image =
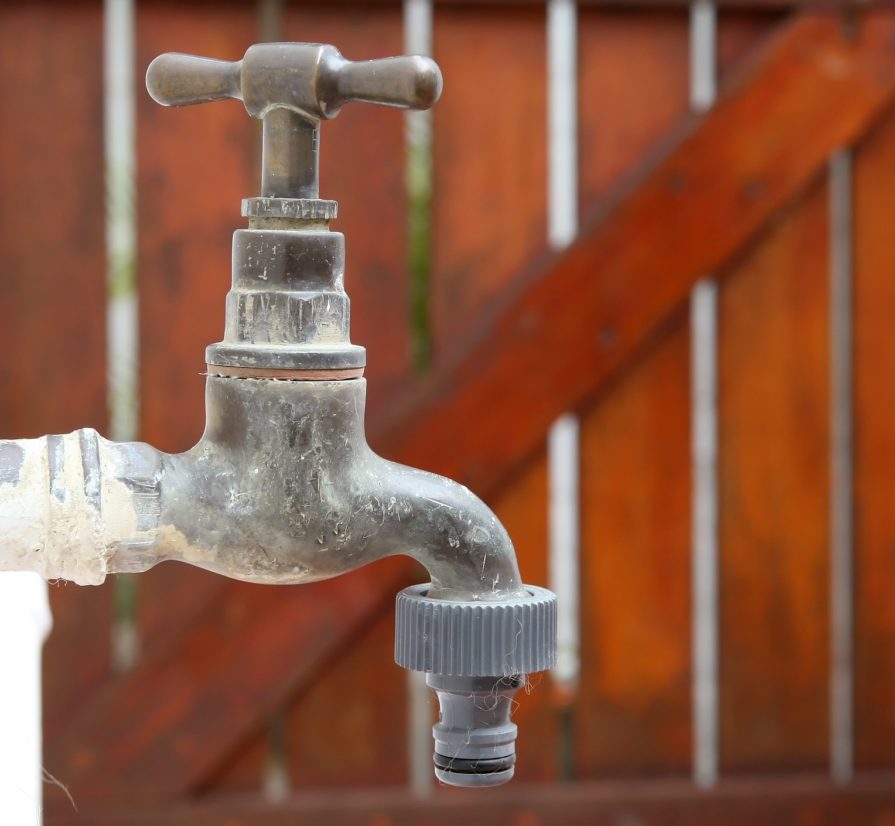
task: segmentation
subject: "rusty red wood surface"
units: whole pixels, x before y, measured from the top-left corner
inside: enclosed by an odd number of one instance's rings
[[[720,560],[720,674],[721,762],[726,771],[820,768],[828,765],[829,669],[829,408],[828,191],[823,181],[811,187],[722,280],[719,298],[719,534]]]
[[[221,338],[224,297],[230,285],[230,244],[233,231],[241,225],[240,200],[257,189],[258,169],[256,130],[238,101],[164,109],[151,100],[140,83],[137,91],[138,145],[137,191],[140,226],[138,266],[140,314],[141,437],[166,451],[186,450],[198,440],[204,423],[204,346]],[[224,3],[216,7],[213,22],[203,5],[164,2],[139,6],[137,21],[137,77],[141,79],[150,60],[162,51],[183,51],[236,60],[257,37],[255,12],[250,6]]]
[[[651,152],[689,110],[689,19],[685,10],[638,11],[589,7],[581,10],[579,21],[579,176],[580,208],[585,215],[640,161]]]
[[[689,766],[689,500],[688,353],[686,319],[681,317],[670,334],[628,368],[624,376],[581,416],[581,676],[572,714],[571,752],[574,777],[686,772]],[[646,155],[652,151],[689,110],[689,18],[686,10],[639,11],[593,7],[582,9],[579,22],[580,201],[583,212],[599,201]]]
[[[823,776],[787,778],[748,778],[725,781],[711,791],[697,791],[686,780],[636,781],[540,785],[528,784],[475,793],[441,790],[431,799],[418,800],[401,791],[374,791],[303,793],[281,803],[264,803],[256,797],[223,797],[177,807],[53,817],[47,820],[48,826],[253,826],[315,826],[323,822],[336,826],[453,826],[459,822],[471,826],[499,824],[507,826],[616,826],[620,823],[635,823],[647,826],[710,826],[751,826],[759,824],[838,826],[845,824],[885,824],[895,818],[895,778],[889,775],[860,777],[848,788],[835,787]]]
[[[501,8],[437,7],[434,22],[434,55],[446,76],[445,90],[434,112],[433,158],[432,253],[430,280],[432,344],[436,363],[445,360],[467,336],[484,309],[509,290],[528,261],[547,248],[546,199],[546,71],[545,10],[543,5],[519,10],[509,15]]]
[[[642,358],[582,420],[582,501],[581,612],[582,660],[581,685],[575,705],[575,751],[578,776],[591,777],[689,772],[691,754],[690,539],[689,326],[683,313],[666,336]]]
[[[751,55],[786,18],[786,13],[780,9],[756,7],[739,8],[729,3],[718,5],[716,57],[718,81],[722,90],[736,74],[744,60],[750,59]]]
[[[0,102],[0,119],[3,123],[0,171],[4,195],[0,209],[0,244],[2,249],[0,295],[0,422],[4,438],[32,437],[89,426],[102,429],[106,421],[105,372],[105,219],[102,138],[101,9],[97,2],[77,2],[62,8],[49,1],[24,6],[0,5],[0,66],[7,81]],[[73,76],[72,65],[81,69]]]
[[[895,767],[895,659],[890,655],[895,648],[895,510],[892,499],[892,482],[895,465],[895,383],[892,378],[895,338],[892,325],[895,318],[895,246],[892,242],[890,217],[895,213],[895,117],[890,113],[856,150],[854,171],[855,261],[854,284],[855,368],[855,636],[855,755],[858,767],[875,769]]]
[[[66,785],[81,805],[127,800],[130,805],[184,795],[218,773],[222,764],[258,726],[289,699],[292,689],[314,678],[335,649],[356,635],[382,607],[384,597],[358,573],[300,589],[251,586],[235,589],[209,608],[172,647],[159,654],[150,650],[135,668],[101,689],[47,752],[46,765],[53,774],[65,778]]]

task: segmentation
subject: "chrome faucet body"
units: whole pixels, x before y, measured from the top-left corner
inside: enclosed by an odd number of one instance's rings
[[[344,289],[344,237],[328,228],[337,204],[318,198],[317,159],[320,120],[334,116],[348,99],[412,108],[431,107],[441,90],[438,66],[426,58],[398,58],[350,64],[333,47],[314,44],[259,44],[234,63],[182,55],[162,55],[148,68],[147,85],[155,100],[173,106],[236,96],[264,123],[262,195],[242,202],[250,226],[234,233],[232,287],[227,297],[224,338],[207,349],[206,429],[198,445],[183,454],[167,455],[144,443],[110,443],[91,430],[0,444],[0,569],[24,569],[85,584],[100,583],[108,573],[145,571],[163,560],[181,560],[250,583],[298,584],[334,577],[392,554],[408,555],[426,566],[432,582],[399,594],[396,660],[403,666],[428,672],[447,716],[436,733],[436,774],[454,785],[496,785],[512,777],[516,738],[508,700],[478,713],[478,704],[493,696],[510,697],[525,673],[551,667],[555,654],[555,600],[550,593],[522,585],[512,542],[492,511],[465,487],[442,477],[384,460],[369,448],[364,434],[365,350],[350,341],[350,303]],[[457,720],[483,730],[458,736]]]

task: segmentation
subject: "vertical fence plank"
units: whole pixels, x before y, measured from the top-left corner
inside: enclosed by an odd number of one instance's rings
[[[455,6],[437,6],[434,23],[434,55],[445,75],[445,90],[434,114],[434,198],[432,219],[431,332],[436,361],[451,352],[452,346],[475,326],[481,312],[505,291],[536,254],[546,250],[546,114],[545,11],[543,7]]]
[[[855,557],[855,756],[857,769],[895,768],[895,551],[895,391],[892,368],[895,363],[895,247],[892,236],[892,217],[895,213],[895,116],[889,116],[857,150],[854,170],[855,264],[854,320],[855,340],[855,494],[856,498]]]
[[[223,334],[224,297],[230,285],[230,244],[232,231],[245,223],[240,216],[240,199],[256,192],[260,163],[256,137],[257,127],[239,102],[229,101],[170,109],[161,107],[149,98],[141,82],[138,91],[138,185],[140,321],[141,435],[164,450],[184,450],[193,445],[203,430],[204,348]],[[142,79],[150,59],[164,51],[185,51],[227,59],[238,59],[256,37],[255,12],[251,4],[185,5],[166,2],[139,5],[137,19],[137,77]]]
[[[582,677],[576,713],[577,771],[582,776],[652,771],[685,772],[689,762],[689,498],[688,353],[685,323],[653,348],[582,420]],[[688,21],[686,10],[628,11],[582,8],[580,14],[579,82],[581,211],[585,215],[688,110]]]
[[[736,71],[737,67],[753,53],[770,33],[783,21],[785,15],[779,11],[764,9],[725,9],[723,3],[719,3],[717,49],[717,65],[719,80],[722,85],[729,76]]]
[[[4,193],[0,242],[3,250],[0,313],[0,341],[3,345],[0,384],[0,418],[4,438],[36,437],[49,432],[64,432],[88,425],[102,429],[105,423],[105,340],[104,215],[102,148],[102,50],[100,4],[80,1],[64,8],[50,2],[0,6],[2,17],[0,63],[4,72],[0,166]]]
[[[690,534],[689,371],[688,326],[683,320],[582,419],[582,676],[576,723],[579,775],[688,772],[690,756],[690,631],[689,554]]]
[[[102,132],[102,23],[100,2],[0,4],[0,70],[5,84],[0,100],[0,180],[4,195],[0,209],[0,431],[3,437],[31,437],[91,426],[103,431],[106,426],[104,224]],[[44,649],[44,722],[49,738],[109,670],[110,587],[83,588],[63,583],[49,589],[55,627]],[[48,792],[48,805],[65,799],[61,793]],[[53,764],[51,747],[46,762]]]
[[[817,184],[756,244],[722,283],[719,301],[719,341],[721,617],[721,771],[827,767],[828,729],[829,610],[828,605],[829,516],[828,511],[829,440],[827,188]]]
[[[586,216],[591,206],[637,162],[688,109],[688,22],[686,11],[614,11],[583,7],[579,17],[579,145],[581,213]]]
[[[388,603],[380,616],[342,652],[336,651],[330,665],[289,710],[286,723],[288,769],[293,787],[297,789],[368,786],[403,785],[408,781],[406,682],[403,670],[394,663],[394,608]]]
[[[230,285],[230,246],[232,231],[245,223],[240,216],[240,200],[257,192],[259,175],[258,129],[239,102],[229,101],[169,109],[152,102],[141,82],[148,64],[161,51],[180,51],[237,60],[256,38],[256,11],[252,4],[181,4],[163,2],[137,4],[137,153],[138,279],[140,330],[140,437],[163,450],[180,451],[192,446],[201,434],[204,421],[204,347],[223,335],[224,297]],[[168,563],[139,577],[138,626],[143,646],[182,624],[193,607],[198,607],[224,584],[218,576],[184,565]]]

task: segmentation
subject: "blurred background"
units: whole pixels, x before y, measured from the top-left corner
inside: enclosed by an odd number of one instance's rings
[[[561,599],[560,665],[520,698],[517,778],[503,790],[465,794],[435,787],[431,772],[432,698],[392,662],[394,593],[424,575],[405,561],[303,588],[248,586],[174,563],[94,588],[52,584],[53,631],[44,649],[44,766],[62,785],[45,786],[47,824],[440,824],[895,823],[895,373],[895,11],[870,3],[806,5],[793,0],[548,2],[452,0],[174,2],[133,0],[0,2],[0,434],[15,439],[91,426],[113,439],[142,439],[171,452],[189,448],[203,430],[203,347],[221,337],[232,231],[243,225],[239,200],[257,193],[261,128],[234,102],[165,111],[147,97],[141,80],[151,58],[169,50],[237,60],[252,42],[280,39],[333,43],[350,59],[430,52],[445,73],[445,95],[430,116],[353,106],[322,130],[321,194],[339,200],[355,341],[368,347],[370,443],[383,455],[458,477],[489,501],[514,537],[525,581],[554,587]],[[457,432],[447,445],[432,437],[446,422]],[[389,421],[409,410],[415,415],[398,431]]]

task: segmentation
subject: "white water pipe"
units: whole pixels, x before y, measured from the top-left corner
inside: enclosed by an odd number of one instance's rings
[[[52,624],[46,584],[37,574],[26,572],[8,572],[0,574],[0,731],[3,737],[0,752],[0,822],[20,826],[42,823],[41,672],[41,649]]]

